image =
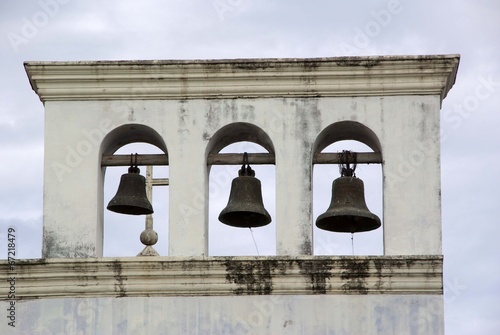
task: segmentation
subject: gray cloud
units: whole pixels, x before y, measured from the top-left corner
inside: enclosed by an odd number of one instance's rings
[[[22,65],[27,60],[168,59],[259,57],[318,57],[343,55],[460,53],[462,57],[456,84],[442,105],[442,169],[443,243],[445,259],[445,280],[459,285],[446,290],[446,329],[449,334],[499,334],[500,292],[497,286],[500,225],[498,226],[500,178],[496,172],[500,157],[500,137],[497,129],[500,122],[500,71],[499,67],[500,3],[489,1],[421,1],[401,0],[395,8],[390,0],[347,2],[321,1],[247,0],[233,1],[222,11],[215,1],[61,1],[58,6],[46,7],[48,1],[0,1],[0,157],[2,161],[0,169],[0,209],[5,217],[0,223],[2,239],[6,226],[13,225],[20,229],[19,250],[23,258],[40,258],[41,236],[43,150],[43,106],[31,89]],[[116,243],[130,239],[134,244],[108,248],[108,253],[135,255],[142,247],[136,235],[144,228],[141,221],[132,233],[112,227]],[[237,253],[243,243],[246,252],[251,253],[255,247],[247,231],[233,241],[211,239],[211,253]],[[350,252],[350,240],[327,235],[317,235],[317,251]],[[272,252],[273,232],[254,229],[254,235],[262,253]],[[368,238],[355,238],[356,250],[373,250],[371,239],[380,241],[381,234]],[[228,199],[211,199],[213,217]],[[329,180],[320,194],[327,198],[333,173],[317,176]],[[158,251],[166,255],[167,242],[159,242]],[[490,92],[487,98],[478,97],[477,90],[482,84],[481,93]],[[322,211],[326,200],[315,205],[315,210]],[[224,227],[213,227],[213,233],[218,234]],[[211,217],[211,224],[217,224],[216,219]],[[158,228],[164,235],[168,230]],[[366,182],[371,179],[360,175]]]

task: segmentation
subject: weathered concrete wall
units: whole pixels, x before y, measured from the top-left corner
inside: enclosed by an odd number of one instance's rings
[[[25,63],[32,86],[45,105],[44,231],[43,260],[20,264],[16,329],[31,334],[127,334],[152,333],[201,334],[443,334],[443,315],[440,198],[439,106],[454,82],[460,56],[355,57],[295,60],[172,61]],[[279,262],[280,257],[312,254],[312,167],[314,155],[336,140],[360,140],[382,156],[384,257],[371,259],[348,257],[344,259],[310,257],[305,269],[302,262],[281,260],[284,267],[269,269],[264,265]],[[208,155],[218,152],[223,146],[244,140],[260,144],[276,157],[276,258],[247,260],[229,259],[221,263],[208,258]],[[169,156],[169,257],[108,261],[102,257],[104,169],[100,166],[103,154],[111,154],[122,145],[141,140],[156,145]],[[6,309],[10,301],[0,299],[0,308]],[[12,330],[2,322],[0,332]],[[175,264],[176,256],[185,259]]]
[[[99,164],[103,148],[101,142],[111,131],[122,126],[132,129],[138,125],[146,126],[158,133],[166,144],[170,162],[169,255],[207,255],[207,225],[208,191],[207,146],[215,133],[225,126],[236,123],[249,123],[263,130],[270,138],[275,149],[277,197],[276,201],[277,255],[312,254],[312,157],[317,136],[327,127],[338,122],[360,123],[372,131],[380,143],[383,159],[384,191],[384,245],[386,254],[441,254],[439,138],[439,112],[440,100],[438,96],[400,96],[394,97],[288,98],[244,99],[238,100],[200,99],[183,101],[157,100],[62,102],[46,102],[44,216],[44,257],[75,257],[100,256],[102,247],[103,177]]]
[[[0,262],[0,290],[8,292],[13,284],[17,299],[108,296],[115,297],[150,296],[183,296],[232,295],[327,295],[406,294],[442,294],[442,256],[308,256],[286,257],[271,256],[251,257],[184,257],[156,256],[158,257],[54,259],[22,260],[18,261],[13,270],[6,261]],[[8,283],[12,278],[16,278],[13,283]]]
[[[0,262],[0,292],[12,292],[10,297],[0,297],[0,308],[7,313],[7,318],[0,325],[0,333],[53,334],[161,334],[165,333],[186,334],[443,334],[442,256],[381,256],[219,257],[165,257],[108,258],[19,260],[14,267],[6,261]]]
[[[266,334],[343,334],[347,335],[358,334],[425,334],[430,335],[443,334],[443,302],[441,296],[381,295],[359,296],[317,296],[253,296],[223,297],[145,297],[123,298],[63,298],[23,301],[17,303],[17,319],[15,331],[20,334],[40,335],[45,334],[61,335],[72,334],[186,334],[213,335]],[[3,321],[0,325],[0,334],[10,334],[12,329]],[[0,310],[6,310],[7,303],[0,300]]]

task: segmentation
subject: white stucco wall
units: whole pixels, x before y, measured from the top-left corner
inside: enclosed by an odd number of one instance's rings
[[[377,335],[398,334],[424,334],[431,335],[444,333],[443,314],[443,302],[440,296],[400,296],[396,295],[344,296],[249,296],[227,297],[146,297],[124,298],[75,298],[51,299],[24,301],[17,304],[17,320],[15,330],[18,334],[40,335],[45,334],[59,335],[74,334],[116,334],[125,335],[148,334],[232,335],[247,334],[301,334],[305,335],[336,334],[342,335],[365,334]],[[0,324],[0,334],[10,334],[13,329],[4,322]],[[0,307],[4,311],[8,305],[1,300]]]
[[[16,330],[31,334],[136,334],[140,333],[211,334],[443,334],[439,128],[440,103],[455,81],[459,55],[439,56],[398,56],[271,60],[77,62],[32,62],[25,64],[31,84],[45,106],[44,235],[42,260],[27,261],[21,267],[18,297],[39,300],[16,300]],[[208,174],[207,157],[215,139],[224,138],[221,129],[235,123],[250,124],[256,132],[251,140],[266,143],[275,156],[276,169],[276,252],[278,256],[310,255],[313,249],[312,184],[312,164],[315,148],[328,145],[328,138],[367,140],[382,155],[384,256],[375,257],[368,273],[355,257],[336,258],[327,256],[323,268],[313,265],[288,272],[277,269],[273,276],[251,267],[248,277],[226,273],[236,265],[236,259],[223,260],[224,267],[210,270],[210,281],[198,272],[207,269],[213,260],[206,259],[208,248]],[[169,247],[169,255],[163,260],[107,260],[101,258],[104,202],[102,158],[146,129],[151,133],[149,140],[166,147],[169,161]],[[161,265],[176,257],[182,257],[179,273]],[[422,267],[410,255],[427,255]],[[10,301],[0,299],[0,308],[6,310]],[[0,329],[2,334],[12,329],[2,322]],[[193,269],[190,265],[195,257],[201,262]],[[212,282],[223,290],[211,292]],[[315,284],[319,279],[323,289],[319,293]],[[260,267],[280,257],[269,257]],[[255,292],[254,284],[267,290]],[[293,263],[286,259],[281,262],[286,267]],[[315,265],[324,261],[312,256]],[[346,126],[359,132],[344,131]],[[298,294],[293,285],[303,289]]]
[[[352,121],[360,123],[372,130],[380,141],[383,159],[384,191],[384,210],[383,221],[385,254],[441,254],[439,135],[439,112],[440,100],[438,96],[396,96],[398,97],[278,98],[228,100],[213,99],[173,100],[91,101],[46,102],[44,210],[44,254],[49,257],[80,257],[101,255],[103,199],[97,196],[102,194],[102,177],[100,167],[101,141],[111,131],[119,126],[136,124],[145,125],[156,131],[165,141],[169,155],[170,181],[169,255],[207,255],[208,170],[206,163],[207,146],[211,137],[223,126],[237,122],[250,123],[262,129],[270,138],[275,148],[277,197],[276,201],[277,255],[298,255],[312,253],[312,209],[311,172],[313,147],[319,133],[332,124],[343,121]]]

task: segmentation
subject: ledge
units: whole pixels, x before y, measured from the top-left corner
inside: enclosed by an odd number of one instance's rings
[[[50,62],[25,62],[25,67],[32,87],[42,101],[104,100],[116,99],[200,99],[227,98],[288,97],[337,97],[360,96],[423,95],[439,95],[443,100],[455,81],[460,55],[430,55],[428,56],[389,56],[283,59],[188,60],[114,61]]]
[[[443,256],[310,256],[288,257],[263,256],[259,257],[198,257],[190,258],[157,256],[159,257],[17,260],[13,272],[6,260],[0,261],[0,292],[9,292],[9,279],[15,278],[15,289],[16,299],[29,299],[59,297],[115,297],[138,296],[207,296],[281,294],[292,295],[336,294],[351,295],[376,294],[428,294],[443,295],[442,274]],[[7,295],[2,295],[0,300],[6,300]]]

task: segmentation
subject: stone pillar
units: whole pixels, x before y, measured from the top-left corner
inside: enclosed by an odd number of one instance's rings
[[[442,254],[441,245],[440,157],[439,118],[439,110],[440,102],[438,96],[406,97],[394,98],[384,106],[383,113],[385,119],[383,132],[384,136],[382,142],[384,158],[383,173],[384,177],[383,186],[384,206],[384,255],[412,255],[416,254],[437,255]]]

